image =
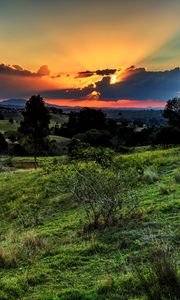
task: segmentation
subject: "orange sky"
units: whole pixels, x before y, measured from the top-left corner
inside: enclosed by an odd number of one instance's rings
[[[59,100],[45,99],[45,102],[52,104],[64,106],[70,106],[74,107],[75,106],[86,107],[105,108],[107,107],[112,108],[163,108],[165,105],[165,103],[161,101],[157,101],[151,100],[145,102],[136,100],[134,101],[128,100],[110,101],[106,101],[90,100],[92,101],[86,100],[79,101],[77,100],[69,100],[63,99]]]

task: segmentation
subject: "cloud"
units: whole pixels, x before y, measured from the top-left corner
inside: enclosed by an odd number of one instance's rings
[[[23,71],[23,68],[21,66],[17,65],[13,65],[13,68],[19,71]]]
[[[26,69],[23,69],[21,66],[17,65],[6,65],[2,63],[1,65],[0,63],[0,74],[3,75],[11,75],[15,76],[30,77],[39,77],[46,76],[50,74],[50,70],[49,70],[48,66],[45,65],[41,66],[37,72],[32,72]]]
[[[111,76],[105,76],[100,80],[95,83],[95,85],[90,85],[82,89],[61,89],[45,91],[43,92],[45,97],[55,99],[84,99],[88,99],[88,95],[89,95],[95,91],[98,95],[99,100],[108,101],[115,101],[128,99],[129,100],[138,100],[143,101],[156,100],[167,101],[167,99],[177,96],[180,89],[180,68],[176,68],[172,70],[162,71],[148,71],[144,68],[136,68],[132,66],[123,71],[121,74],[121,81],[111,85]]]
[[[51,72],[48,67],[47,65],[42,65],[37,72],[37,75],[42,76],[46,76],[50,75],[50,71]]]
[[[176,68],[172,70],[166,71],[156,71],[158,72],[147,71],[143,68],[136,68],[132,66],[132,67],[126,69],[121,75],[121,81],[114,84],[110,84],[110,77],[105,77],[101,80],[96,83],[96,91],[100,94],[100,98],[104,100],[118,100],[122,99],[141,100],[163,100],[165,101],[170,98],[176,96],[180,88],[180,69]]]
[[[84,72],[79,72],[77,76],[74,78],[85,78],[93,76],[95,73],[92,71],[82,71]]]
[[[117,70],[118,69],[102,69],[104,70],[89,71],[85,71],[79,72],[76,77],[77,78],[85,78],[90,77],[94,75],[98,75],[103,76],[113,75]]]
[[[92,85],[88,85],[88,86],[82,89],[78,88],[64,89],[58,89],[52,90],[42,91],[42,93],[41,93],[43,97],[53,99],[83,99],[87,97],[94,91],[94,86]]]
[[[18,65],[10,65],[0,64],[0,97],[14,97],[18,96],[25,97],[35,93],[39,93],[47,99],[62,99],[81,100],[85,99],[90,101],[95,98],[99,101],[116,102],[123,100],[128,100],[133,101],[137,100],[147,102],[151,100],[160,101],[166,101],[171,98],[179,95],[180,87],[180,67],[171,70],[161,71],[149,71],[144,68],[137,68],[133,66],[120,71],[116,69],[106,69],[102,70],[79,72],[78,74],[85,77],[92,77],[91,73],[101,75],[100,79],[94,83],[95,77],[92,78],[92,84],[82,88],[56,88],[57,84],[52,80],[47,80],[47,76],[51,77],[49,68],[45,65],[41,66],[37,72],[32,72],[23,68]],[[113,83],[112,82],[111,78],[113,74],[118,74],[119,82]],[[60,73],[53,76],[60,76]]]
[[[56,74],[58,75],[53,75],[49,77],[53,79],[54,79],[62,77],[61,76],[61,74]]]
[[[105,76],[112,75],[118,70],[116,69],[105,69],[103,70],[99,70],[95,71],[96,75],[100,75]]]

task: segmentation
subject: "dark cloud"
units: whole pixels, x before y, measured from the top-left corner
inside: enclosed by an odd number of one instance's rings
[[[90,77],[94,75],[98,75],[103,76],[113,75],[117,70],[118,69],[102,69],[104,70],[88,71],[79,72],[77,76],[75,77],[78,78],[85,78]]]
[[[102,80],[96,82],[95,87],[92,85],[82,89],[65,89],[53,90],[44,92],[44,96],[48,98],[59,99],[81,99],[87,96],[95,90],[99,96],[99,100],[114,101],[125,99],[132,100],[140,100],[144,101],[149,100],[160,100],[165,101],[170,98],[178,95],[178,93],[180,90],[180,68],[176,68],[172,70],[152,72],[153,71],[148,71],[144,68],[135,68],[133,65],[124,71],[121,75],[121,81],[111,85],[111,77],[107,76],[103,77]]]
[[[56,74],[58,75],[52,75],[51,78],[54,79],[62,77],[61,76],[61,74]]]
[[[23,68],[21,66],[17,65],[12,65],[13,68],[19,71],[23,71]]]
[[[30,77],[40,77],[45,76],[50,74],[50,71],[46,65],[41,66],[37,72],[32,72],[28,70],[22,68],[21,66],[17,65],[10,65],[0,64],[0,74],[8,75]]]
[[[41,93],[43,97],[49,98],[52,99],[82,99],[88,96],[88,95],[94,91],[94,86],[92,85],[88,85],[88,86],[82,89],[79,88],[63,89],[52,90],[44,91]]]
[[[98,76],[99,75],[105,76],[112,75],[118,70],[116,69],[105,69],[103,70],[98,70],[95,72]]]
[[[180,69],[178,68],[168,71],[156,71],[158,72],[147,71],[143,68],[136,68],[132,66],[124,71],[122,75],[122,80],[112,85],[110,82],[110,77],[105,77],[100,81],[96,82],[96,91],[100,94],[100,98],[104,100],[119,100],[123,99],[140,100],[162,100],[166,101],[167,99],[177,95],[178,91],[180,91]]]
[[[82,71],[84,72],[79,72],[77,76],[74,78],[85,78],[93,76],[95,73],[91,71]]]

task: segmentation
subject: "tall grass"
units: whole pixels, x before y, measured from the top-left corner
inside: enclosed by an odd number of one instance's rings
[[[152,257],[148,267],[145,272],[144,265],[143,269],[137,268],[136,269],[137,276],[139,280],[142,289],[148,300],[179,300],[180,282],[180,277],[177,271],[177,264],[175,260],[172,256],[170,250],[166,247],[163,246],[158,249],[152,253]]]

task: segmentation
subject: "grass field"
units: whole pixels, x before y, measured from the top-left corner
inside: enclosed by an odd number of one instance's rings
[[[139,217],[128,222],[114,224],[108,228],[89,232],[82,231],[85,220],[84,209],[72,198],[71,194],[64,192],[55,172],[45,172],[41,167],[37,170],[18,170],[12,171],[6,170],[0,173],[0,300],[23,299],[51,300],[68,299],[122,299],[126,300],[148,299],[136,270],[141,265],[148,278],[148,266],[154,247],[168,246],[175,260],[178,261],[179,257],[178,253],[179,237],[180,182],[177,171],[180,167],[180,147],[166,150],[147,151],[115,157],[113,164],[118,168],[122,168],[128,172],[129,168],[140,175],[139,183],[135,188],[139,199],[140,211]],[[39,158],[40,162],[47,161],[53,163],[54,158]],[[166,297],[162,299],[179,299]],[[143,168],[144,177],[141,176]]]

